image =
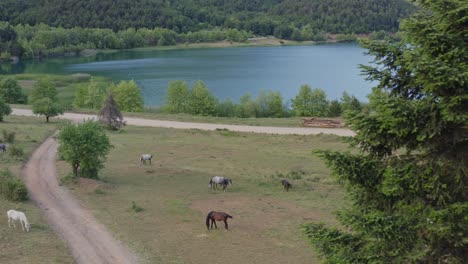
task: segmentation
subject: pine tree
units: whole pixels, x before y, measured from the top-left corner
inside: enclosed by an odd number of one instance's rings
[[[421,0],[417,1],[421,9],[418,13],[402,23],[403,41],[366,41],[364,45],[375,58],[376,66],[362,66],[368,79],[379,82],[369,97],[369,110],[348,115],[348,122],[356,132],[356,136],[350,139],[351,145],[360,149],[359,153],[320,151],[319,154],[333,170],[349,192],[352,203],[350,207],[338,214],[338,219],[347,229],[328,228],[323,224],[313,223],[305,226],[306,233],[328,263],[463,263],[468,255],[468,198],[466,184],[468,180],[468,85],[468,48],[466,44],[468,29],[466,22],[467,2],[458,0],[442,1]]]
[[[114,99],[113,93],[111,92],[99,113],[98,118],[99,118],[99,122],[104,125],[109,129],[114,130],[118,130],[122,128],[125,124],[124,120],[123,122],[123,117],[117,104]]]

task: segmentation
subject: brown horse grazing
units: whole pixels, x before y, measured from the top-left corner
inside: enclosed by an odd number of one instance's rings
[[[228,226],[227,221],[228,218],[233,218],[232,216],[224,212],[220,212],[213,211],[209,212],[206,218],[206,225],[209,231],[210,227],[210,219],[211,221],[211,229],[213,229],[213,223],[215,227],[216,228],[217,228],[216,221],[224,221],[225,225],[225,229],[228,230]]]
[[[284,188],[288,193],[289,189],[289,188],[293,187],[292,186],[291,182],[290,184],[289,181],[285,180],[282,180],[281,182]]]

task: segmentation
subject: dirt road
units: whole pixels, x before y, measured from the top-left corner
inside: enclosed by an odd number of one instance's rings
[[[300,135],[329,134],[334,134],[340,136],[351,136],[355,135],[354,132],[348,129],[340,128],[313,128],[291,127],[278,127],[256,126],[230,125],[218,124],[198,123],[171,121],[138,118],[126,117],[124,118],[128,125],[172,128],[183,129],[213,130],[225,128],[231,131],[260,133],[273,134],[295,134]],[[95,115],[80,114],[72,113],[65,113],[58,118],[61,118],[76,121],[81,121],[84,119],[96,119]],[[31,110],[25,109],[11,109],[13,110],[12,114],[22,116],[34,116]]]
[[[31,198],[44,212],[50,224],[59,236],[64,240],[79,264],[93,264],[138,263],[137,257],[118,241],[114,239],[104,226],[98,223],[88,210],[82,207],[66,188],[59,186],[56,177],[56,162],[57,143],[53,138],[49,138],[35,151],[23,170],[23,176]]]

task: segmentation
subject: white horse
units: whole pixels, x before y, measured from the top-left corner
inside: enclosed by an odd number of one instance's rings
[[[226,191],[228,185],[231,184],[232,186],[232,180],[221,176],[215,176],[211,178],[209,184],[209,188],[215,190],[217,189],[217,185],[219,184],[223,186],[223,191]]]
[[[8,222],[10,229],[11,227],[11,223],[13,223],[13,225],[16,229],[15,221],[20,221],[21,226],[23,230],[29,232],[30,226],[30,225],[24,213],[19,211],[13,210],[9,210],[7,213],[8,218]]]
[[[151,160],[153,156],[150,154],[142,154],[140,158],[140,165],[145,164],[146,166],[146,161],[150,161],[149,162],[151,166]]]

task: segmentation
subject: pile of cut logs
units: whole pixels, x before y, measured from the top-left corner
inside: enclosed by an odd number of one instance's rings
[[[303,118],[301,121],[300,125],[306,127],[311,127],[330,128],[341,128],[345,126],[345,125],[346,124],[339,120],[331,119],[317,118],[314,117],[310,118]]]

